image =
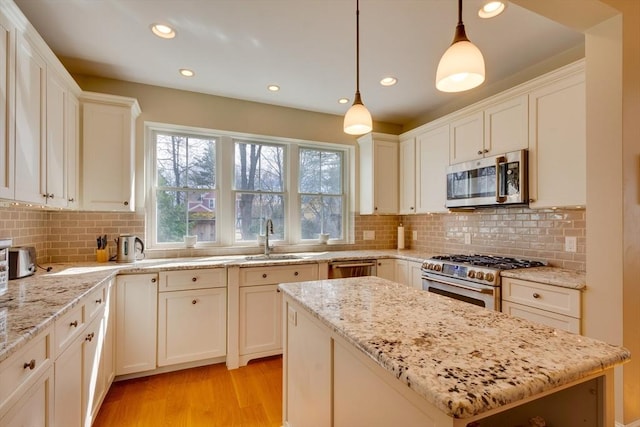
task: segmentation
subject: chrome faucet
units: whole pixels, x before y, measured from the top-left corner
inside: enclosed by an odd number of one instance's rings
[[[267,219],[265,223],[265,243],[264,254],[268,256],[270,253],[272,249],[273,248],[269,246],[269,233],[273,234],[273,223],[271,219]]]

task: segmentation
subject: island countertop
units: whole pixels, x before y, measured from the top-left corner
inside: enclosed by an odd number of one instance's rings
[[[280,289],[321,322],[436,407],[453,418],[468,418],[562,386],[598,373],[630,359],[629,350],[590,338],[537,324],[430,293],[424,292],[377,277],[363,277],[280,284]]]

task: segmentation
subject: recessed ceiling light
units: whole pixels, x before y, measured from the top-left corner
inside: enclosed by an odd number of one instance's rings
[[[350,101],[349,100],[348,98],[340,98],[338,101],[338,103],[342,104],[346,104]]]
[[[506,7],[506,1],[488,0],[490,1],[485,1],[481,8],[479,9],[478,13],[479,17],[484,18],[491,18],[496,16],[500,14],[504,11]]]
[[[268,86],[268,90],[274,92],[276,92],[280,90],[280,87],[278,85],[272,84]]]
[[[194,71],[193,71],[189,69],[183,68],[179,70],[179,72],[180,74],[185,77],[192,77],[195,75]]]
[[[171,27],[167,25],[163,24],[152,24],[151,27],[152,32],[157,36],[161,38],[170,39],[175,38],[176,34],[175,30]]]
[[[389,76],[388,77],[384,77],[380,82],[381,85],[384,86],[392,86],[396,84],[397,83],[397,79],[395,77]]]

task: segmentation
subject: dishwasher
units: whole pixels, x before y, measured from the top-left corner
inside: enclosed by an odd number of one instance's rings
[[[377,261],[374,259],[366,259],[364,260],[347,260],[330,262],[329,264],[328,279],[368,276],[376,276],[376,267]]]

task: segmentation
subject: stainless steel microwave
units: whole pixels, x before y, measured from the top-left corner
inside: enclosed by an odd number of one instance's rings
[[[459,208],[508,205],[528,204],[528,161],[527,150],[520,150],[499,155],[452,165],[447,168],[447,195],[446,208]]]

